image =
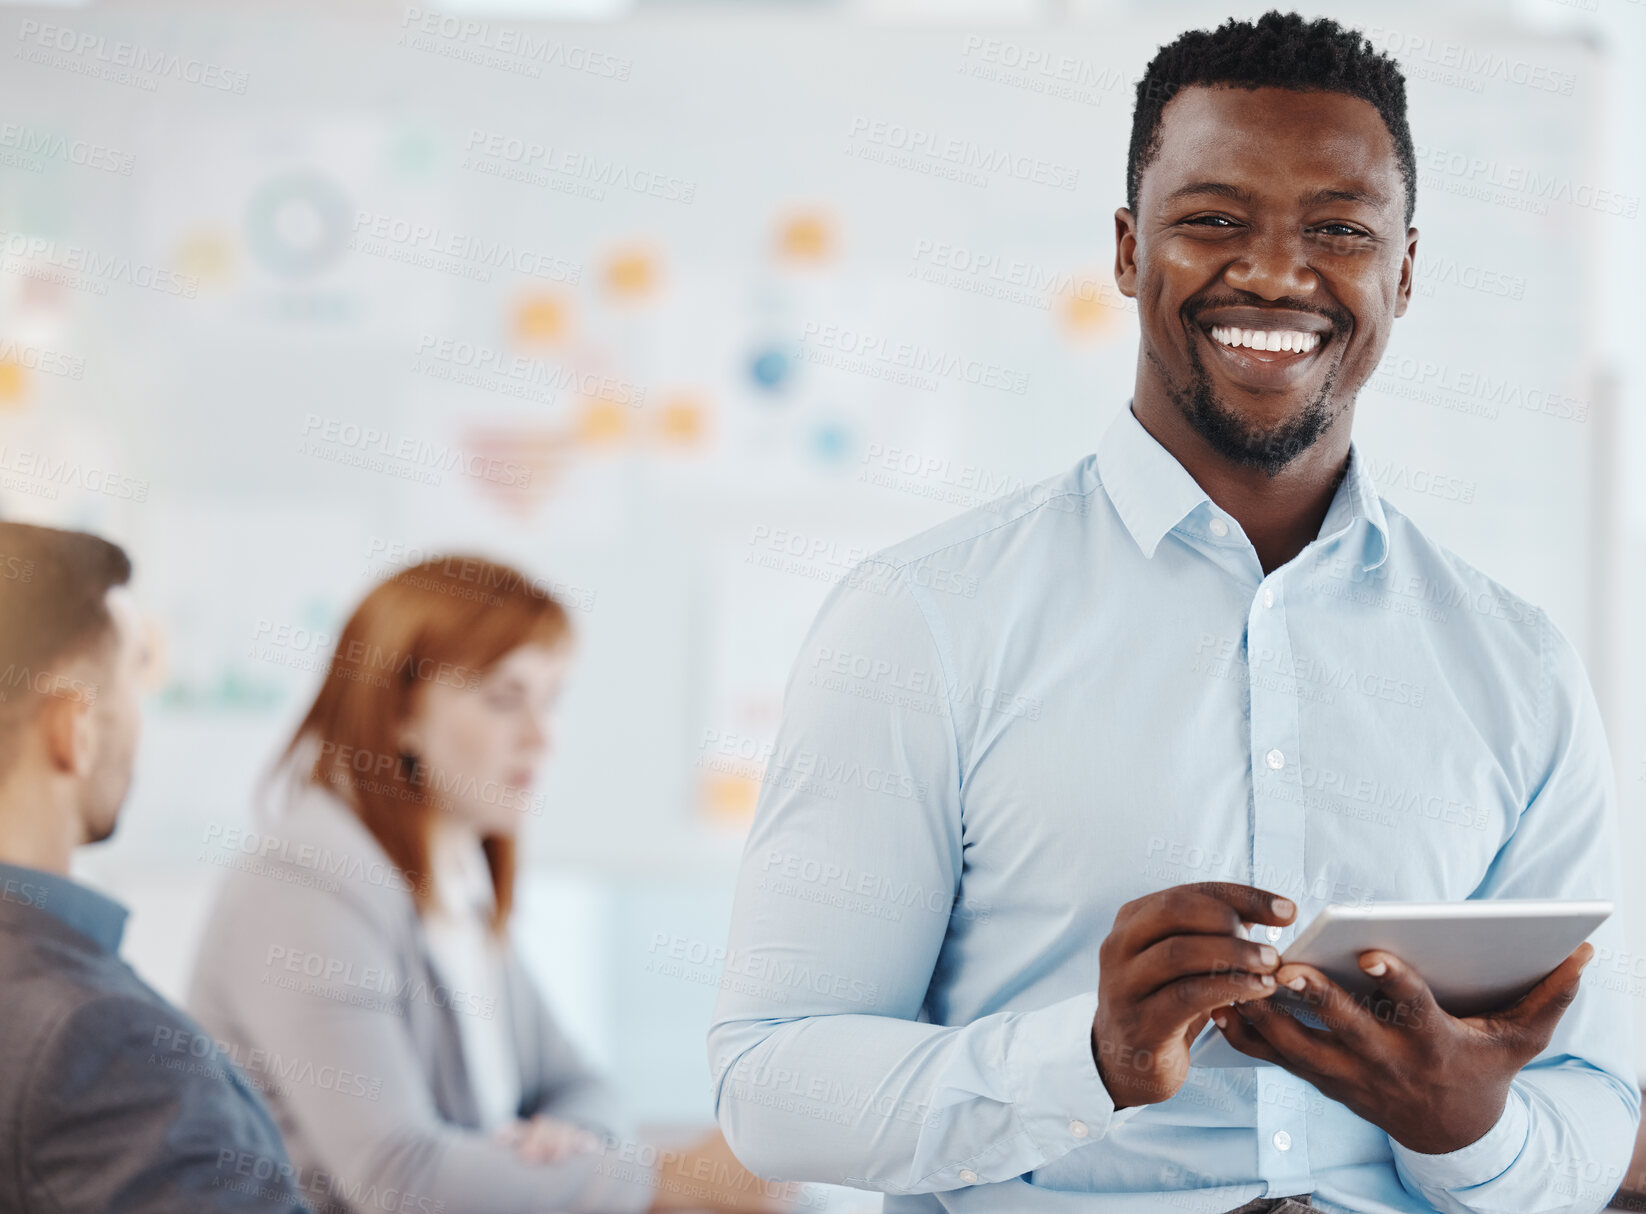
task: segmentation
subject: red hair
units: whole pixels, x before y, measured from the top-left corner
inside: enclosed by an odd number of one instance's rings
[[[370,591],[345,624],[316,698],[279,758],[286,764],[306,741],[319,741],[320,752],[306,778],[310,783],[331,789],[346,801],[406,878],[420,912],[431,905],[430,836],[438,803],[417,758],[401,751],[397,736],[416,708],[418,694],[429,681],[472,688],[499,659],[528,642],[556,647],[570,639],[571,626],[564,608],[546,589],[511,567],[475,557],[455,555],[433,559],[395,574]],[[501,930],[512,910],[516,863],[514,839],[489,834],[481,839],[495,894],[494,928]]]

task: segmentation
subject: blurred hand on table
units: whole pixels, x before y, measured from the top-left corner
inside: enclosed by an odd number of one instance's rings
[[[552,1163],[571,1155],[599,1153],[602,1141],[597,1133],[579,1124],[543,1115],[537,1115],[528,1120],[520,1120],[498,1130],[494,1137],[505,1145],[512,1146],[524,1162],[540,1164]]]

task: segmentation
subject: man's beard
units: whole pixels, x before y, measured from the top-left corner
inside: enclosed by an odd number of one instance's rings
[[[1193,428],[1219,455],[1235,464],[1256,468],[1272,478],[1310,447],[1328,430],[1338,411],[1333,408],[1332,392],[1339,367],[1333,365],[1316,396],[1295,416],[1265,430],[1252,427],[1239,413],[1222,403],[1194,344],[1189,345],[1191,376],[1186,391],[1163,376],[1167,394]]]

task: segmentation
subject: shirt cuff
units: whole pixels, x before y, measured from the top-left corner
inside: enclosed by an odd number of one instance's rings
[[[1098,1073],[1092,1053],[1091,1034],[1098,998],[1095,989],[1021,1016],[1015,1021],[1006,1052],[1006,1071],[1016,1115],[1023,1130],[1048,1161],[1101,1137],[1114,1125],[1128,1118],[1134,1109],[1117,1110]]]
[[[1448,1153],[1428,1154],[1414,1151],[1391,1139],[1391,1145],[1397,1169],[1422,1189],[1454,1191],[1484,1184],[1505,1172],[1524,1151],[1530,1132],[1530,1115],[1524,1097],[1512,1086],[1497,1124],[1474,1142]]]

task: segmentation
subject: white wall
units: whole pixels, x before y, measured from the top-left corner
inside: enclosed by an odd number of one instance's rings
[[[129,175],[46,155],[0,169],[0,225],[12,251],[0,273],[0,320],[8,334],[84,358],[82,377],[31,376],[0,411],[0,444],[86,461],[144,487],[141,502],[38,478],[0,487],[0,514],[95,527],[131,546],[140,592],[170,638],[169,681],[156,701],[127,821],[85,869],[136,902],[131,955],[166,991],[179,991],[213,869],[198,860],[205,832],[244,821],[253,781],[312,693],[323,643],[269,645],[280,629],[334,632],[393,546],[474,548],[513,559],[572,588],[583,646],[531,851],[537,872],[520,927],[558,1007],[652,1118],[707,1116],[702,1037],[713,988],[648,970],[659,935],[720,942],[740,828],[710,811],[729,794],[706,738],[768,739],[787,666],[816,603],[853,556],[1081,457],[1127,398],[1135,355],[1135,319],[1112,289],[1112,210],[1121,203],[1132,81],[1159,42],[1228,14],[1198,4],[1099,13],[1065,27],[890,28],[819,15],[643,16],[612,25],[517,26],[584,54],[486,67],[407,44],[399,21],[291,19],[272,8],[159,17],[139,10],[3,10],[0,41],[31,19],[179,52],[246,82],[242,94],[157,74],[152,90],[38,62],[13,61],[0,81],[0,114],[23,129],[106,146]],[[1528,170],[1556,183],[1640,194],[1638,162],[1616,156],[1618,89],[1638,91],[1639,45],[1602,53],[1568,34],[1434,5],[1341,9],[1408,58],[1415,137],[1432,158],[1419,190],[1420,293],[1390,346],[1392,370],[1362,396],[1358,433],[1397,503],[1489,573],[1549,608],[1599,673],[1626,640],[1634,673],[1645,658],[1622,622],[1640,597],[1603,576],[1641,548],[1643,523],[1594,490],[1597,460],[1641,459],[1639,426],[1607,416],[1597,381],[1642,313],[1616,248],[1639,249],[1639,221],[1512,187],[1484,200],[1467,193],[1483,174]],[[750,363],[829,325],[978,358],[1030,383],[1023,395],[948,378],[915,387],[805,363],[775,393],[757,386]],[[344,443],[313,453],[314,419],[475,450],[500,428],[548,492],[523,504],[458,474],[433,486],[342,462]],[[572,390],[535,401],[431,376],[423,350],[447,338],[645,387],[646,405],[609,412]],[[558,269],[558,281],[498,268],[487,282],[327,241],[367,235],[376,216],[514,244]],[[878,121],[1005,150],[1075,189],[987,173],[981,185],[863,158]],[[522,183],[464,166],[495,135],[662,178],[663,197],[617,186],[579,197],[575,174]],[[1641,855],[1640,680],[1623,673],[1605,684],[1625,785],[1630,851]],[[148,289],[115,273],[65,288],[25,277],[70,247],[180,274],[192,297]],[[1071,59],[1074,96],[1045,91],[1045,77],[992,62],[987,40]],[[1529,84],[1521,68],[1452,71],[1429,58],[1445,45],[1571,83],[1570,94]],[[786,221],[816,215],[828,254],[812,262],[775,253]],[[612,259],[639,253],[657,286],[633,296],[611,285]],[[1030,283],[1015,300],[958,265],[982,258]],[[697,401],[701,438],[668,442],[669,406]],[[927,472],[885,473],[891,451]]]

